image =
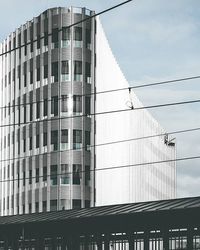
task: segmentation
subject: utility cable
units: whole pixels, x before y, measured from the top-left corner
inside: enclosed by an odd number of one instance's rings
[[[56,153],[56,154],[66,152],[75,151],[87,149],[88,147],[91,148],[96,147],[105,146],[122,143],[134,141],[146,139],[149,139],[162,136],[179,134],[191,132],[198,131],[200,130],[200,127],[195,127],[197,128],[191,128],[183,130],[179,130],[163,133],[158,134],[150,135],[139,137],[128,139],[120,140],[116,141],[112,141],[104,143],[97,144],[86,146],[81,147],[77,150],[77,149],[70,148],[72,149],[59,150],[50,152],[46,152],[33,155],[27,155],[19,157],[12,158],[1,160],[0,161],[0,162],[4,162],[17,160],[30,158],[39,156],[50,155]]]
[[[117,8],[130,2],[134,0],[128,0],[123,2],[122,2],[116,5],[106,9],[96,14],[89,16],[88,17],[81,20],[72,24],[67,26],[57,30],[59,31],[57,32],[61,32],[63,29],[64,28],[70,28],[84,22],[89,20],[100,15],[110,11]],[[45,36],[42,36],[38,37],[38,38],[34,40],[34,39],[29,42],[27,42],[24,44],[16,47],[0,54],[0,56],[2,56],[12,52],[16,50],[26,46],[43,39],[47,37]],[[46,36],[52,36],[52,33],[50,33]]]
[[[130,90],[140,88],[149,87],[158,85],[171,84],[169,83],[181,82],[191,80],[200,79],[200,76],[190,76],[192,77],[180,78],[174,79],[165,81],[149,83],[146,84],[133,86],[124,88],[114,89],[104,91],[88,93],[79,95],[77,96],[82,97],[87,97],[100,94],[110,93],[115,92],[128,90],[130,93]],[[20,104],[10,105],[6,105],[2,107],[0,107],[0,109],[6,109],[23,106],[30,105],[47,102],[55,101],[64,100],[69,98],[68,95],[63,95],[62,97],[58,98],[55,100],[53,97],[49,99],[45,99],[37,101],[29,102],[25,102]]]
[[[126,168],[141,166],[143,166],[155,164],[169,163],[176,162],[191,160],[200,159],[200,155],[198,155],[196,156],[183,157],[181,158],[171,159],[158,161],[146,162],[134,164],[121,165],[117,166],[101,168],[97,169],[91,169],[88,171],[83,170],[79,171],[78,172],[79,174],[83,173],[96,172],[110,170]],[[77,174],[77,172],[66,172],[66,173],[55,174],[45,175],[33,176],[32,175],[31,180],[34,179],[38,178],[49,177],[54,178],[60,176],[64,176],[68,175]],[[24,177],[26,178],[18,178],[14,179],[0,180],[0,183],[7,182],[11,182],[23,180],[30,180],[30,178],[28,177]]]
[[[32,124],[41,122],[45,122],[58,120],[62,120],[76,118],[81,118],[91,116],[103,115],[117,113],[125,112],[129,111],[133,111],[149,109],[160,108],[170,106],[184,105],[189,104],[198,103],[200,102],[200,98],[195,100],[186,101],[160,104],[147,106],[137,107],[133,109],[128,108],[126,109],[120,109],[108,111],[105,111],[81,115],[65,116],[61,117],[57,117],[49,118],[41,120],[37,120],[26,122],[19,122],[17,123],[0,125],[0,128],[7,127],[17,126],[24,125]]]

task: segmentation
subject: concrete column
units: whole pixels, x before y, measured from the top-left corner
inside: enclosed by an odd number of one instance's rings
[[[18,244],[19,246],[18,242],[18,238],[17,237],[13,237],[12,242],[12,244],[13,250],[17,250],[18,248]]]
[[[96,240],[97,248],[98,250],[102,250],[102,238],[101,234],[97,234],[96,236]]]
[[[109,236],[110,235],[106,234],[104,240],[104,250],[109,250],[109,245],[110,241]]]
[[[131,233],[128,237],[129,246],[129,250],[135,250],[134,245],[134,238],[132,234]]]
[[[97,242],[97,246],[98,250],[102,250],[102,239],[100,237]]]
[[[63,237],[62,240],[61,246],[61,250],[66,250],[67,242],[65,237]]]
[[[169,248],[169,233],[168,229],[164,229],[166,230],[163,230],[163,250],[168,250]]]
[[[149,250],[149,234],[148,230],[144,232],[144,250]]]
[[[37,245],[36,249],[41,250],[45,249],[44,248],[44,239],[43,235],[38,235],[38,236],[36,240],[36,245]]]
[[[57,238],[53,236],[51,237],[52,239],[52,249],[57,249]]]
[[[89,237],[87,236],[85,236],[84,245],[84,250],[87,249],[89,249],[89,242],[90,244]]]
[[[72,236],[72,245],[70,249],[71,250],[79,250],[80,248],[80,238],[77,236]]]
[[[193,229],[192,228],[188,228],[187,239],[187,249],[193,249]]]

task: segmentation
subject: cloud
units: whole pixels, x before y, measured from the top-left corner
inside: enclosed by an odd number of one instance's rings
[[[178,182],[179,189],[178,190],[177,195],[180,197],[197,196],[199,196],[200,181],[200,177],[193,177],[186,175],[179,175]]]

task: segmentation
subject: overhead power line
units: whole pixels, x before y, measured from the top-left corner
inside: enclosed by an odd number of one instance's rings
[[[128,0],[126,1],[125,1],[113,6],[102,11],[93,15],[89,16],[88,17],[81,20],[65,27],[63,28],[70,28],[84,22],[89,20],[100,15],[110,11],[117,8],[130,2],[134,0]],[[0,56],[2,56],[14,51],[21,48],[31,44],[38,41],[38,39],[41,40],[45,38],[45,36],[40,36],[39,38],[31,40],[30,42],[26,42],[25,44],[21,45],[7,51],[0,54]],[[57,30],[59,31],[57,32],[60,32],[64,29],[62,28]],[[52,34],[52,33],[48,33],[48,37],[53,35]]]
[[[146,139],[149,139],[162,136],[179,134],[183,133],[192,132],[200,130],[200,127],[195,127],[197,128],[191,128],[183,130],[179,130],[168,132],[158,134],[150,135],[139,137],[128,139],[113,141],[98,144],[90,145],[89,148],[104,146],[105,146],[122,143],[134,141]],[[55,153],[56,154],[60,153],[73,151],[77,151],[77,149],[76,149],[70,148],[72,149],[59,150],[50,152],[46,152],[33,155],[29,156],[28,155],[19,157],[4,159],[5,160],[0,160],[0,162],[4,162],[18,160],[23,159],[45,155],[50,155]],[[83,146],[78,149],[81,150],[88,148],[87,146]]]
[[[185,81],[199,79],[200,77],[200,76],[196,75],[198,76],[193,76],[184,78],[180,78],[169,80],[157,82],[149,83],[140,85],[130,86],[130,87],[114,89],[102,91],[95,93],[91,93],[91,95],[98,94],[103,94],[112,92],[116,92],[121,91],[134,89],[148,87],[152,87],[152,86],[168,84],[172,83]],[[88,95],[90,95],[89,93]]]
[[[170,80],[157,82],[149,83],[141,85],[137,85],[124,88],[114,89],[104,91],[88,93],[79,95],[81,97],[89,97],[89,96],[102,94],[115,92],[128,90],[129,91],[132,89],[134,89],[148,87],[159,85],[169,84],[177,82],[189,81],[190,80],[200,79],[200,76],[190,76],[192,77],[180,78]],[[42,100],[36,101],[23,103],[19,104],[11,105],[6,105],[2,107],[0,107],[0,109],[9,109],[11,108],[23,106],[35,104],[47,102],[51,102],[53,99],[51,98],[49,99]],[[67,98],[69,97],[62,96],[64,97],[57,98],[56,101],[68,99]]]
[[[8,127],[24,125],[50,121],[61,120],[76,118],[81,118],[91,116],[103,115],[117,113],[125,112],[130,111],[134,111],[148,109],[159,108],[171,106],[184,105],[188,104],[199,103],[200,102],[200,98],[196,100],[185,101],[179,102],[167,103],[154,105],[138,107],[132,109],[132,108],[112,110],[110,111],[105,111],[93,113],[81,115],[68,116],[58,117],[49,118],[41,120],[37,120],[26,122],[21,122],[17,123],[0,125],[0,128],[4,127]]]
[[[121,165],[117,166],[108,167],[96,169],[91,169],[88,171],[82,171],[84,170],[79,171],[80,175],[81,173],[96,172],[110,170],[126,168],[142,166],[157,164],[168,163],[184,161],[191,160],[200,159],[200,155],[195,156],[183,157],[181,158],[171,159],[159,161],[146,162],[134,164]],[[72,172],[65,172],[67,173],[62,173],[49,175],[45,175],[45,177],[50,177],[54,178],[60,176],[72,175],[74,173]],[[0,183],[5,182],[11,182],[23,180],[28,180],[31,178],[27,177],[24,177],[26,178],[16,178],[4,180],[0,180]],[[38,176],[32,176],[31,179],[43,178],[44,175],[40,175]]]

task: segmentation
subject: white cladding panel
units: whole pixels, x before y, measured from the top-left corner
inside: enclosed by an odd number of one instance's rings
[[[102,205],[150,200],[175,198],[176,192],[176,166],[175,162],[146,165],[130,166],[136,164],[175,159],[175,147],[164,144],[164,136],[125,142],[96,147],[96,205]],[[96,103],[96,112],[124,110],[128,108],[127,104],[132,100],[134,107],[142,107],[141,103],[133,92],[129,93],[128,89],[129,85],[122,73],[113,55],[106,38],[99,19],[97,19],[96,54],[96,92],[114,89],[123,88],[127,88],[126,90],[101,94],[97,94]],[[163,129],[147,110],[131,110],[96,116],[96,145],[113,141],[126,140],[146,136],[165,133]],[[110,170],[98,170],[104,168],[111,168]],[[113,168],[116,166],[125,166],[121,168]]]

